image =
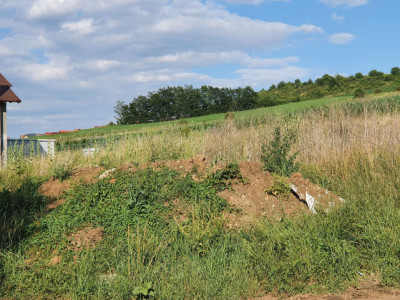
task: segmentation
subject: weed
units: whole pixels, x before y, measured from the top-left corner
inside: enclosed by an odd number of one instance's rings
[[[275,196],[281,196],[286,197],[290,195],[291,191],[290,187],[289,186],[285,181],[285,178],[282,177],[278,175],[274,175],[274,182],[273,186],[267,189],[266,192],[267,194]]]
[[[227,120],[233,120],[235,119],[235,115],[234,112],[227,112],[226,114],[225,112],[224,119]]]
[[[207,183],[211,185],[219,191],[221,191],[231,186],[234,180],[236,180],[244,183],[246,181],[245,180],[240,173],[239,166],[235,163],[231,163],[233,164],[229,164],[221,170],[218,170],[214,173],[210,174],[207,178]]]
[[[136,287],[133,291],[133,296],[136,296],[136,299],[148,299],[155,296],[154,290],[152,287],[152,283],[146,283],[142,286]]]
[[[282,135],[280,127],[276,127],[273,139],[268,145],[262,144],[262,150],[261,159],[263,163],[263,169],[281,176],[290,176],[294,172],[296,172],[299,168],[299,163],[295,162],[296,156],[298,155],[298,151],[292,155],[289,154],[291,147],[296,140],[297,136],[294,130],[288,130]]]
[[[50,175],[53,179],[57,179],[61,181],[67,179],[72,175],[75,168],[75,162],[72,160],[56,158],[57,159],[54,159],[50,167]]]

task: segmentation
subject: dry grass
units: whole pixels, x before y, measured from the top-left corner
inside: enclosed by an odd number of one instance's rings
[[[345,163],[351,166],[355,156],[361,155],[374,164],[374,158],[379,151],[383,150],[394,155],[398,155],[400,146],[400,113],[383,114],[364,109],[364,113],[358,116],[350,115],[342,108],[338,107],[325,112],[314,111],[304,115],[298,115],[289,122],[281,117],[268,117],[265,123],[257,125],[243,126],[233,120],[229,119],[220,126],[209,129],[182,132],[178,126],[178,130],[167,130],[158,134],[143,135],[135,138],[125,136],[120,142],[108,143],[106,147],[101,147],[99,152],[85,158],[81,151],[65,151],[56,153],[55,159],[45,158],[34,158],[26,160],[22,163],[15,160],[10,162],[8,169],[0,171],[0,175],[3,181],[20,181],[19,175],[30,176],[35,175],[46,176],[61,163],[70,167],[88,167],[100,165],[109,168],[132,162],[143,163],[159,160],[173,160],[192,157],[200,154],[212,159],[221,159],[227,162],[251,161],[260,162],[261,150],[261,145],[271,139],[276,126],[287,127],[294,127],[298,132],[298,140],[292,151],[299,151],[298,159],[301,163],[334,168],[337,165]]]

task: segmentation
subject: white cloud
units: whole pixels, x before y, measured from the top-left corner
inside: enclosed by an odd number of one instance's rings
[[[321,2],[330,6],[334,7],[342,5],[345,5],[350,7],[354,7],[364,5],[368,3],[368,0],[318,0]]]
[[[49,16],[58,16],[66,14],[74,11],[79,8],[79,0],[38,0],[33,2],[33,3],[28,9],[28,16],[33,18],[37,18]]]
[[[345,20],[345,16],[339,15],[338,15],[335,13],[334,12],[331,16],[331,19],[337,22],[339,22],[339,23],[344,21]]]
[[[73,31],[79,34],[87,34],[91,33],[95,31],[95,29],[93,25],[93,19],[82,19],[82,20],[74,22],[67,22],[61,25],[61,28],[66,30]]]
[[[329,36],[329,39],[330,43],[337,44],[348,44],[352,42],[356,37],[355,35],[348,33],[338,33],[340,34],[336,34]]]

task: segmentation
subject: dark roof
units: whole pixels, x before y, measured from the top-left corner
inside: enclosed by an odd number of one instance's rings
[[[6,86],[10,87],[12,86],[4,76],[0,73],[0,86]]]
[[[4,94],[0,95],[0,102],[16,102],[20,103],[21,101],[15,93],[10,89],[8,89]]]

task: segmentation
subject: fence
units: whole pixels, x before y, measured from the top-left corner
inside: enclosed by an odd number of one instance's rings
[[[22,152],[25,157],[28,157],[33,155],[37,155],[54,157],[55,151],[55,139],[9,139],[7,144],[8,150],[9,155],[15,151]]]

